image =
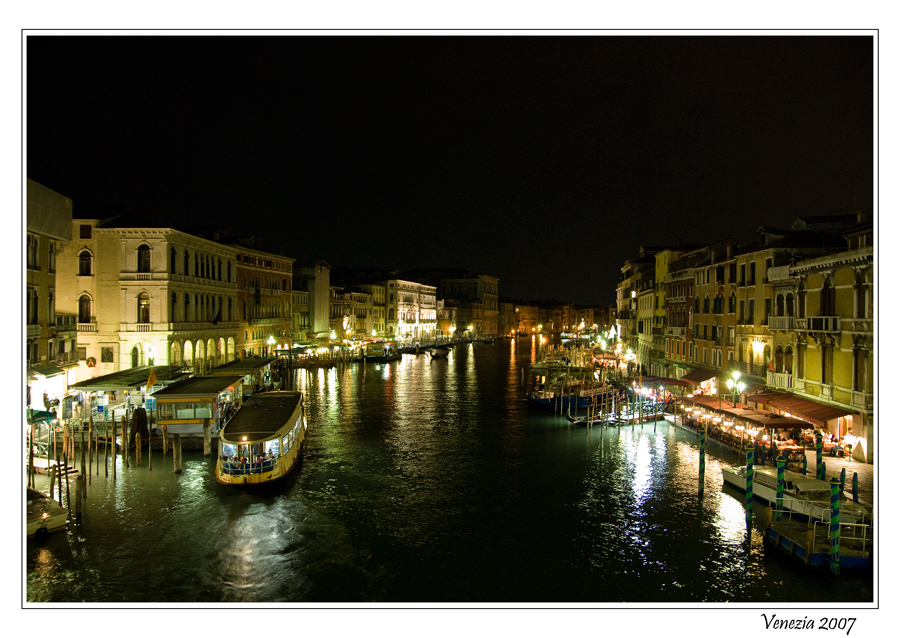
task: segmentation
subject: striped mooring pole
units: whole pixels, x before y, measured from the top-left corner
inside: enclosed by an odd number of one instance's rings
[[[784,482],[784,473],[787,460],[782,452],[777,458],[777,473],[776,496],[776,502],[775,521],[782,521]]]
[[[840,492],[843,493],[845,488],[846,480],[846,468],[842,468],[841,470],[840,479]]]
[[[825,470],[823,462],[823,441],[821,432],[816,432],[816,478],[820,480],[825,480]]]
[[[830,535],[830,562],[831,572],[834,576],[839,574],[839,536],[840,526],[839,521],[840,515],[838,489],[841,483],[835,475],[830,481],[831,489],[831,512]]]
[[[749,443],[745,451],[746,455],[746,478],[745,501],[745,511],[748,530],[751,524],[752,518],[753,486],[753,462],[754,448]]]
[[[859,484],[858,473],[854,472],[852,479],[852,499],[854,503],[859,503]]]
[[[706,434],[706,430],[705,426],[701,426],[699,430],[699,489],[699,494],[703,496],[705,481],[705,456]]]

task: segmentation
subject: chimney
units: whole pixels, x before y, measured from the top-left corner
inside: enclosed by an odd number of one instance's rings
[[[726,257],[729,261],[732,257],[733,251],[733,245],[729,243],[726,247]]]

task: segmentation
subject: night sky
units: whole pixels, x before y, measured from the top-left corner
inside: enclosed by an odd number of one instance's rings
[[[134,36],[49,35],[26,38],[26,176],[74,200],[75,214],[87,216],[92,206],[113,205],[157,216],[178,227],[213,225],[262,238],[262,249],[306,260],[323,257],[333,266],[372,266],[399,270],[427,266],[465,267],[500,278],[500,296],[611,305],[623,260],[636,257],[640,246],[750,239],[760,224],[787,228],[800,215],[841,214],[873,206],[873,38],[847,35],[709,36],[408,35],[162,36],[150,33]]]

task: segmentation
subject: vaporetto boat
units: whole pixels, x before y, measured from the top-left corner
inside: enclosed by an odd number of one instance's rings
[[[783,506],[784,510],[808,519],[830,520],[831,514],[830,496],[832,487],[829,482],[795,472],[784,470]],[[777,493],[777,468],[762,466],[753,466],[753,495],[757,499],[775,508]],[[840,494],[840,522],[845,523],[871,523],[871,512],[864,506],[851,500]],[[724,482],[746,492],[746,466],[723,466],[722,473]]]
[[[249,486],[271,483],[289,474],[300,461],[307,439],[307,423],[301,393],[294,391],[270,391],[252,395],[225,425],[219,434],[218,455],[215,473],[216,480],[226,485]]]

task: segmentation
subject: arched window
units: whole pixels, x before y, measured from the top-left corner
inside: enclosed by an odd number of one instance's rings
[[[139,366],[139,351],[136,345],[132,351],[131,355],[132,363],[132,367],[135,368]]]
[[[79,263],[78,276],[92,276],[92,256],[90,252],[84,249],[79,255]]]
[[[788,293],[786,300],[786,312],[785,316],[792,317],[794,316],[794,298],[793,293]]]
[[[189,312],[190,306],[190,295],[187,293],[185,293],[184,298],[184,320],[189,321],[191,320]]]
[[[710,305],[710,299],[708,294],[707,294],[704,299],[703,308],[703,313],[709,313]]]
[[[232,320],[232,298],[228,296],[227,309],[227,320],[230,321]]]
[[[222,279],[222,262],[220,258],[218,261],[217,276],[217,280],[221,281]]]
[[[170,251],[170,274],[176,274],[177,256],[177,250],[173,247]]]
[[[793,350],[791,346],[786,346],[784,354],[784,360],[783,362],[784,372],[791,374],[793,373]]]
[[[83,295],[79,298],[78,307],[78,323],[92,323],[91,318],[91,298],[87,295]]]
[[[231,264],[230,259],[227,263],[227,280],[230,284],[231,280]]]
[[[49,272],[55,272],[55,250],[54,243],[51,239],[49,246],[49,259],[48,263],[49,267]]]
[[[173,292],[171,296],[171,300],[170,321],[175,323],[176,319],[177,295],[177,293]]]
[[[249,334],[247,330],[245,330],[245,343],[249,341]]]
[[[138,247],[138,262],[137,266],[138,266],[137,272],[142,273],[150,273],[150,246],[143,244]]]
[[[137,323],[150,323],[150,299],[148,293],[141,293],[137,299]]]
[[[394,309],[390,309],[389,312],[389,320],[392,321],[394,320]]]
[[[185,249],[184,254],[184,270],[183,274],[186,276],[190,275],[189,270],[189,266],[190,262],[189,251]]]
[[[195,252],[194,257],[194,277],[201,277],[202,275],[200,268],[200,258],[199,253]]]

